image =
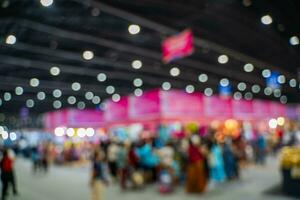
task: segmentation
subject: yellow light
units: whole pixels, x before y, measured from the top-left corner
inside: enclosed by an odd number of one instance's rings
[[[232,119],[229,119],[225,121],[225,128],[229,130],[232,130],[238,127],[238,122],[237,121]]]
[[[277,123],[279,126],[283,126],[285,122],[285,119],[282,117],[278,117],[277,119]]]

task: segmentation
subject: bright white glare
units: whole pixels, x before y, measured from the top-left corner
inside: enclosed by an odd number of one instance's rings
[[[253,64],[249,63],[248,63],[244,65],[244,71],[247,72],[251,72],[255,69],[254,68]]]
[[[180,69],[176,67],[174,67],[170,69],[170,73],[172,77],[173,75],[175,77],[180,75]]]
[[[45,7],[48,7],[52,5],[53,4],[53,0],[40,0],[41,5]]]
[[[144,84],[143,83],[142,79],[138,78],[135,78],[133,82],[133,85],[136,87],[140,87]]]
[[[66,131],[67,136],[72,137],[75,135],[75,131],[74,128],[68,128]]]
[[[57,100],[56,99],[53,103],[53,107],[56,109],[60,109],[62,106],[62,105],[61,101]]]
[[[95,96],[92,98],[92,102],[95,104],[99,104],[101,102],[101,98],[99,96]]]
[[[113,94],[115,92],[115,88],[112,86],[107,86],[106,88],[106,92],[109,94]]]
[[[119,94],[113,94],[112,96],[112,100],[115,102],[119,102],[121,98]]]
[[[272,88],[268,87],[267,86],[264,90],[264,94],[268,96],[272,94]]]
[[[277,126],[277,120],[275,119],[270,119],[268,125],[269,123],[269,127],[272,129],[275,129]]]
[[[273,21],[272,17],[270,15],[266,15],[262,17],[261,18],[261,22],[266,25],[270,25]]]
[[[207,96],[212,96],[213,94],[213,90],[211,88],[207,88],[204,90],[204,94]]]
[[[11,93],[7,92],[5,92],[4,95],[3,99],[5,100],[3,101],[9,101],[13,98],[12,97]]]
[[[65,133],[65,128],[63,127],[57,127],[56,129],[55,127],[54,134],[59,137],[60,137],[64,135]]]
[[[71,86],[72,90],[77,91],[79,91],[81,88],[81,84],[77,82],[74,82],[74,84],[73,82]]]
[[[280,97],[280,101],[282,104],[286,104],[288,100],[287,97],[288,96],[283,95]]]
[[[77,131],[78,138],[79,137],[81,137],[82,138],[86,136],[86,130],[83,128],[79,128]]]
[[[265,78],[267,78],[271,76],[271,71],[268,69],[264,69],[262,72],[262,76]]]
[[[277,79],[278,83],[283,84],[286,82],[286,79],[284,75],[280,75],[280,77],[279,75]]]
[[[208,77],[207,74],[201,74],[198,76],[198,80],[203,83],[208,81]]]
[[[233,97],[235,100],[239,100],[242,99],[242,95],[241,92],[235,92],[233,96]]]
[[[131,66],[132,64],[132,68],[136,69],[140,69],[142,66],[142,62],[139,60],[136,60],[132,61],[132,62]]]
[[[69,96],[67,100],[69,104],[73,105],[74,104],[76,103],[76,97],[73,96]]]
[[[45,92],[41,92],[43,91],[37,93],[37,99],[39,100],[43,100],[47,97],[46,96]]]
[[[277,123],[279,126],[283,126],[285,122],[285,118],[283,117],[278,117],[277,119]]]
[[[85,109],[85,103],[83,101],[79,101],[77,104],[77,108],[81,110]]]
[[[87,51],[89,50],[83,52],[83,58],[86,60],[90,60],[94,58],[94,53],[91,51]]]
[[[88,100],[92,100],[94,96],[93,92],[89,92],[91,91],[85,93],[85,98]]]
[[[299,45],[299,38],[296,36],[292,36],[289,41],[291,45],[295,45],[293,46],[298,45]]]
[[[240,82],[237,87],[239,91],[240,90],[241,91],[245,91],[247,87],[246,83],[242,82]]]
[[[195,87],[192,85],[187,85],[185,89],[186,92],[190,94],[194,92],[195,91]]]
[[[140,31],[140,26],[135,24],[131,24],[128,28],[128,32],[133,35],[138,34]]]
[[[93,137],[95,133],[95,130],[92,128],[87,128],[86,131],[86,135],[89,137]]]
[[[162,85],[162,89],[166,91],[170,90],[171,88],[171,84],[168,82],[164,82]]]
[[[31,78],[33,79],[30,79],[30,85],[33,87],[38,87],[40,82],[39,83],[39,79],[35,78]]]
[[[261,89],[259,85],[253,85],[251,89],[253,93],[259,93]]]
[[[56,98],[58,98],[62,96],[62,94],[61,90],[57,89],[55,89],[52,94],[54,94],[52,95]]]
[[[28,99],[26,102],[26,106],[29,108],[35,107],[34,106],[34,101],[32,99]]]
[[[15,44],[17,40],[15,36],[13,35],[8,35],[5,41],[7,43],[5,44],[10,44],[11,45]]]
[[[228,86],[229,84],[229,80],[226,78],[224,78],[220,80],[220,85],[224,87]]]
[[[297,82],[296,79],[291,79],[289,82],[290,87],[296,87],[297,86]]]
[[[9,135],[11,141],[13,141],[17,140],[17,134],[15,132],[11,132]]]
[[[142,96],[143,94],[143,90],[139,88],[138,88],[134,90],[134,95],[138,97]]]
[[[2,135],[1,133],[3,140],[4,140],[8,139],[9,135],[7,131],[2,131]]]
[[[18,95],[22,95],[24,91],[25,90],[21,87],[19,86],[15,88],[15,94]]]
[[[218,62],[221,64],[226,64],[229,60],[228,56],[226,55],[220,55],[218,58]]]
[[[103,82],[106,81],[107,77],[106,74],[102,73],[100,73],[97,75],[97,79],[99,82]]]
[[[278,98],[281,96],[281,90],[279,89],[275,89],[274,92],[274,96]]]
[[[54,76],[58,76],[60,73],[60,68],[55,66],[54,66],[50,68],[50,74]]]

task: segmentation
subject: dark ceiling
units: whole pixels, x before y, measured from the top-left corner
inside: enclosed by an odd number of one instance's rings
[[[106,86],[113,85],[116,89],[116,93],[123,95],[131,94],[135,88],[132,83],[135,78],[142,78],[144,85],[140,88],[144,90],[160,87],[164,81],[169,81],[173,88],[183,89],[189,84],[193,84],[198,92],[210,86],[216,93],[220,79],[228,77],[233,87],[233,91],[237,91],[237,84],[242,81],[247,84],[247,89],[241,93],[251,91],[251,85],[258,84],[262,89],[266,87],[265,81],[261,74],[263,69],[270,69],[286,76],[287,82],[281,86],[281,95],[286,95],[289,102],[300,102],[298,86],[294,88],[289,86],[288,81],[293,78],[297,78],[297,71],[300,66],[299,45],[293,46],[289,42],[291,36],[300,36],[300,0],[294,0],[191,0],[88,0],[54,0],[54,4],[48,7],[44,7],[40,4],[40,0],[0,0],[0,43],[0,96],[1,100],[0,113],[19,113],[21,108],[26,106],[26,100],[30,99],[34,100],[35,106],[29,110],[34,113],[41,113],[53,109],[53,101],[60,100],[63,107],[77,106],[68,104],[67,100],[68,96],[75,96],[77,100],[85,102],[86,106],[92,108],[96,106],[89,100],[85,100],[85,92],[91,91],[103,100],[111,96],[105,92]],[[191,28],[195,36],[195,53],[191,56],[166,65],[161,62],[161,41],[166,37],[181,31],[187,28]],[[129,24],[139,24],[142,31],[136,35],[129,35],[128,30]],[[91,60],[83,60],[82,53],[86,50],[93,50],[95,57]],[[170,76],[169,70],[176,65],[182,70],[180,76],[175,77]],[[273,23],[269,25],[261,24],[261,17],[268,14],[273,17]],[[254,98],[269,99],[279,101],[279,97],[266,96],[262,90],[259,94],[254,94]],[[11,34],[16,35],[17,41],[14,45],[5,44],[6,37]],[[143,68],[137,70],[131,67],[131,62],[137,59],[142,60]],[[217,60],[220,54],[227,54],[230,62],[220,65]],[[53,76],[48,72],[52,66],[58,66],[62,72],[57,76]],[[206,73],[209,78],[207,83],[200,83],[197,76],[202,73]],[[39,87],[31,87],[28,82],[32,78],[37,78],[41,81]],[[254,71],[249,73],[245,72],[243,66],[247,63],[252,63],[255,67]],[[70,85],[74,82],[78,82],[82,85],[80,91],[73,91]],[[47,97],[44,101],[37,100],[37,93],[41,91],[45,92]],[[53,98],[52,91],[59,88],[62,92],[61,98]],[[99,82],[96,77],[100,73],[106,73],[107,81]],[[15,95],[15,89],[18,85],[24,88],[24,95]],[[4,92],[9,92],[13,95],[11,101],[4,101]]]

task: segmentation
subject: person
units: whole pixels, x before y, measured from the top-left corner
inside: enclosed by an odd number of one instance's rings
[[[119,146],[119,150],[117,154],[117,164],[119,177],[120,187],[123,191],[124,190],[127,188],[126,182],[128,178],[128,148],[128,144],[120,143]]]
[[[201,147],[201,142],[199,137],[195,135],[191,137],[190,142],[188,149],[188,159],[187,174],[186,179],[187,177],[186,186],[186,191],[189,193],[201,193],[205,191],[207,183],[207,176],[205,172],[205,167],[203,150],[202,152]]]
[[[39,169],[40,165],[40,157],[37,147],[32,147],[31,153],[31,157],[32,161],[33,171],[34,173]]]
[[[9,153],[7,149],[4,149],[2,159],[0,163],[1,173],[2,191],[2,200],[6,200],[7,194],[9,187],[9,185],[11,185],[13,190],[13,194],[16,195],[18,194],[15,180],[14,171],[14,160],[9,155]]]
[[[116,179],[117,175],[117,156],[119,148],[117,144],[114,142],[113,142],[108,146],[107,153],[108,164],[109,166],[110,172],[113,178]]]
[[[238,177],[237,168],[237,162],[231,147],[231,141],[228,139],[227,139],[224,144],[223,149],[223,156],[225,171],[227,178],[230,180]]]
[[[265,164],[265,159],[266,155],[265,157],[266,151],[266,142],[265,138],[263,134],[259,134],[258,138],[257,139],[257,163],[263,165]]]
[[[108,168],[106,163],[104,160],[104,155],[102,151],[95,151],[92,162],[92,166],[91,183],[90,181],[92,193],[91,196],[91,200],[103,200],[105,185],[109,184],[108,183]]]
[[[210,146],[209,162],[210,172],[210,176],[211,180],[215,183],[224,182],[226,178],[224,167],[224,163],[222,153],[222,151],[218,144],[214,141],[212,141],[212,143]]]

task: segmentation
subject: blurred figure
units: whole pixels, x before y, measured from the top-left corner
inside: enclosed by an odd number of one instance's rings
[[[48,172],[49,164],[49,159],[50,155],[49,146],[46,142],[42,147],[41,150],[41,163],[44,171],[47,172]]]
[[[13,194],[16,195],[18,194],[17,191],[14,173],[14,160],[9,154],[8,150],[5,149],[3,152],[3,156],[1,161],[0,163],[1,169],[1,173],[2,191],[2,200],[6,200],[7,194],[9,187],[9,185],[11,185],[13,190]]]
[[[120,187],[123,190],[125,190],[127,187],[126,183],[128,179],[128,144],[120,143],[119,145],[119,149],[117,155],[117,164],[119,177]]]
[[[118,178],[117,177],[117,156],[119,149],[118,145],[114,142],[113,142],[108,146],[107,151],[107,155],[108,163],[110,171],[111,174],[114,179]]]
[[[238,177],[238,174],[237,169],[238,169],[237,165],[237,161],[235,157],[234,153],[231,146],[231,140],[229,139],[227,139],[224,144],[223,149],[223,155],[225,171],[226,175],[228,179],[233,179]]]
[[[191,138],[188,150],[188,159],[187,174],[186,191],[189,193],[201,193],[205,191],[207,183],[207,176],[205,172],[205,160],[204,155],[201,148],[200,142],[201,142],[199,137],[195,135]]]
[[[31,153],[31,157],[33,170],[34,174],[40,167],[41,160],[37,147],[32,147]]]
[[[92,161],[92,165],[91,184],[91,188],[92,192],[91,196],[91,200],[103,200],[105,185],[109,184],[108,183],[108,168],[107,164],[104,160],[104,155],[102,151],[96,151],[93,157]]]
[[[263,165],[265,164],[266,150],[267,146],[266,144],[266,140],[263,134],[259,134],[257,138],[257,145],[256,143],[257,147],[257,153],[256,162],[259,164]]]
[[[209,146],[210,154],[209,152],[209,157],[208,162],[209,160],[210,176],[211,180],[216,183],[220,182],[224,182],[226,178],[224,167],[224,163],[222,153],[222,151],[218,144],[214,141],[212,141],[212,142]]]

